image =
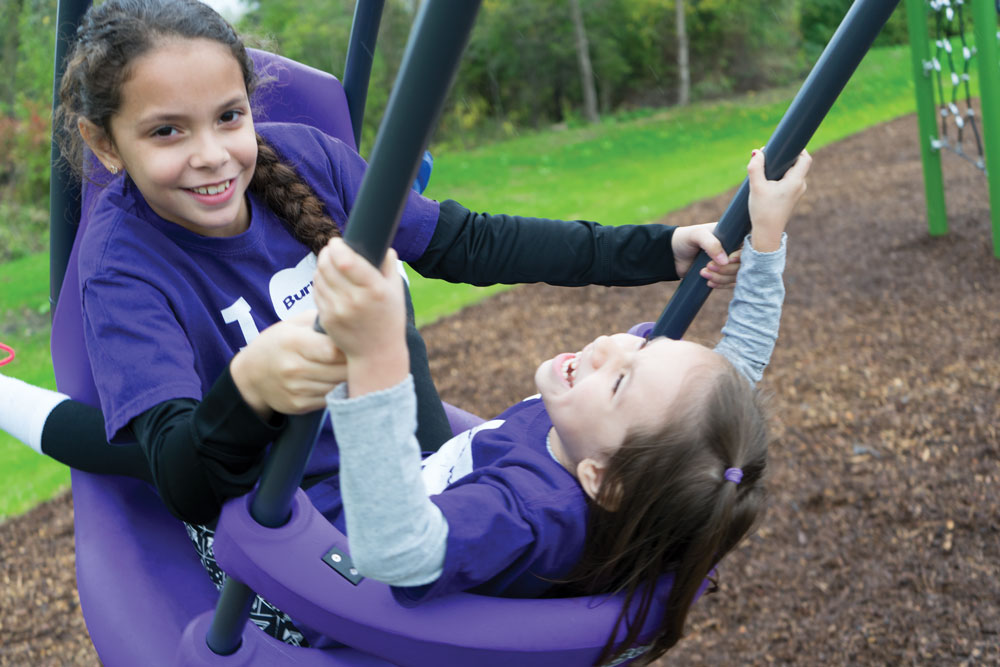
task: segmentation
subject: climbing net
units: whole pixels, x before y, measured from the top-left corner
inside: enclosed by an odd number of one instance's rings
[[[970,80],[970,72],[972,61],[976,54],[976,46],[969,44],[965,16],[965,0],[930,0],[929,5],[934,17],[935,29],[934,49],[930,61],[925,61],[924,66],[926,72],[934,74],[936,103],[940,117],[940,135],[931,142],[936,150],[946,148],[985,171],[985,156],[982,138],[976,112],[973,107]]]

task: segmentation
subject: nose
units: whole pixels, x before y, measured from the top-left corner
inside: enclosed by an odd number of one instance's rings
[[[596,338],[593,342],[593,347],[591,357],[591,365],[595,370],[600,368],[609,363],[620,362],[623,356],[621,347],[609,336],[603,335]]]
[[[198,169],[216,169],[228,162],[230,155],[223,141],[213,132],[208,131],[200,133],[196,147],[191,156],[190,161],[191,166]]]

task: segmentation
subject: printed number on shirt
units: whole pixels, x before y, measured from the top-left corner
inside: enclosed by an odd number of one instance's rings
[[[311,292],[313,275],[316,268],[316,256],[310,252],[294,266],[277,271],[269,280],[269,293],[275,313],[280,320],[284,320],[303,310],[309,310],[315,307]],[[251,314],[252,306],[241,296],[237,301],[220,311],[226,324],[238,324],[247,345],[259,335],[259,330]]]
[[[221,315],[227,324],[238,324],[245,341],[247,345],[254,340],[259,334],[257,326],[251,314],[251,307],[244,297],[240,297],[236,302],[221,311]]]

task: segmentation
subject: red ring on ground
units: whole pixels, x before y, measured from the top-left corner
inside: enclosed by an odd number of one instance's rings
[[[0,366],[10,363],[15,357],[15,352],[13,348],[5,344],[0,343],[0,349],[8,354],[7,358],[0,360]]]

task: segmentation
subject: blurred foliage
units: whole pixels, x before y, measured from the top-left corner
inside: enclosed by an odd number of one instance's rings
[[[49,245],[49,219],[47,209],[38,206],[22,205],[6,198],[0,200],[0,265],[25,256],[47,250]]]
[[[472,146],[491,138],[509,136],[521,128],[560,123],[575,124],[582,97],[567,0],[484,0],[460,69],[437,131],[436,141]],[[851,0],[684,0],[694,100],[720,97],[787,84],[801,77],[816,59],[851,4]],[[664,0],[581,0],[602,114],[641,107],[661,107],[675,103],[678,81],[674,1]],[[271,0],[255,4],[240,23],[242,31],[269,37],[274,48],[287,56],[338,75],[342,73],[354,3],[349,0],[319,3],[300,0]],[[397,70],[418,0],[388,0],[375,54],[362,149],[369,147]],[[905,17],[901,7],[894,15],[879,43],[906,42]]]
[[[485,0],[434,140],[466,147],[517,134],[519,129],[553,124],[578,125],[582,95],[567,0]],[[788,84],[805,74],[851,5],[851,0],[684,0],[690,51],[692,101],[726,96]],[[0,21],[11,28],[0,34],[0,119],[0,193],[6,214],[24,207],[47,208],[50,117],[56,0],[1,0]],[[588,36],[601,113],[620,115],[673,104],[678,83],[674,0],[580,0]],[[337,75],[342,76],[354,7],[353,0],[263,0],[251,3],[237,25],[250,42]],[[361,151],[370,150],[404,51],[409,30],[421,0],[387,0],[373,64]],[[906,41],[905,16],[901,4],[878,43],[898,43]],[[38,216],[18,214],[12,218],[21,222]]]
[[[0,20],[15,29],[5,30],[0,38],[0,72],[4,72],[0,87],[0,153],[6,157],[0,161],[0,197],[3,201],[4,225],[12,224],[7,216],[25,206],[47,209],[48,199],[51,121],[51,100],[53,80],[54,23],[56,0],[3,0],[0,10]],[[38,215],[13,215],[13,221],[34,220]],[[10,242],[9,233],[5,232],[2,242]]]
[[[830,39],[854,0],[800,0],[800,17],[807,58],[814,61]],[[903,44],[908,42],[907,26],[904,2],[900,2],[875,42],[876,46]]]
[[[355,3],[351,0],[265,0],[256,4],[238,23],[237,27],[250,44],[256,44],[321,70],[335,74],[339,79],[343,75]],[[412,10],[407,3],[389,0],[383,12],[379,36],[371,73],[362,138],[362,150],[370,149],[399,67],[412,21]]]

